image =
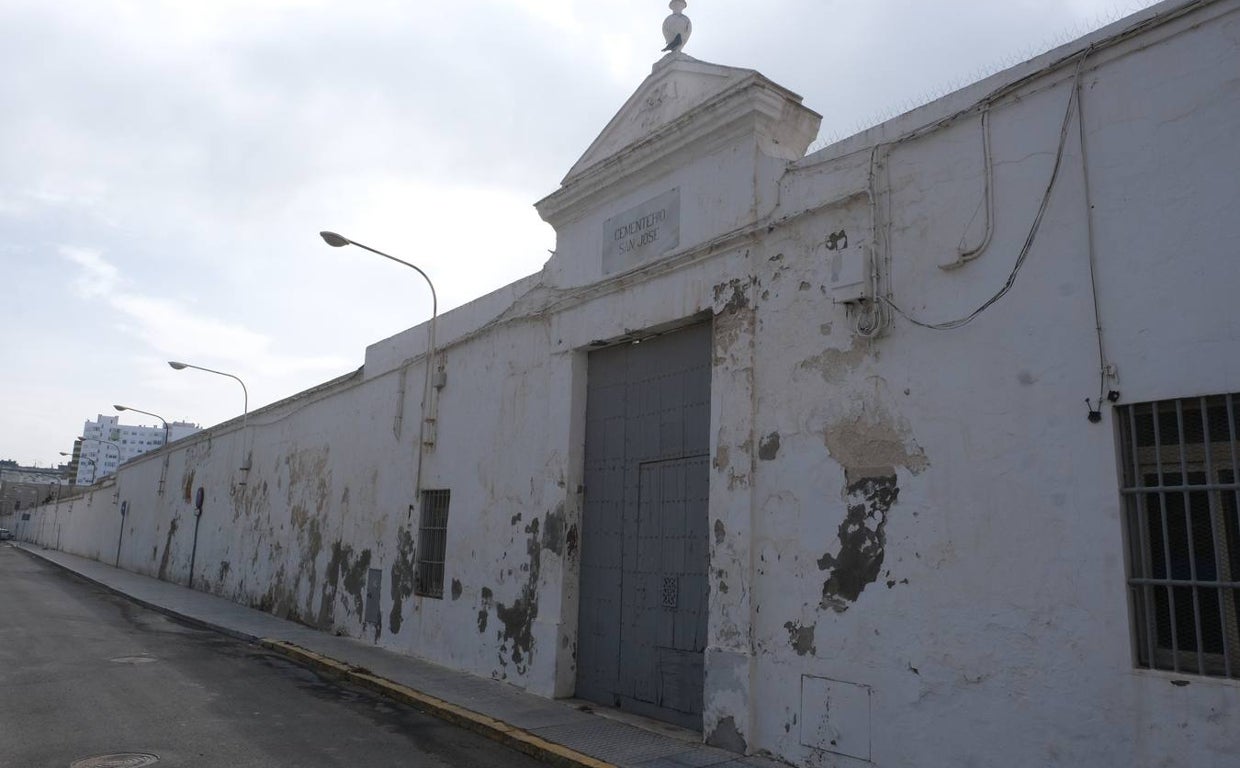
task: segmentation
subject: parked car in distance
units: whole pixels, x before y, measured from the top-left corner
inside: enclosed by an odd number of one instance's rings
[[[0,541],[9,540],[14,538],[13,532],[8,529],[0,528]]]

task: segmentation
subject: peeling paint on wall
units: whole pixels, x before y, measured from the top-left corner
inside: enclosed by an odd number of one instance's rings
[[[547,514],[542,537],[542,547],[557,555],[562,555],[564,547],[565,525],[565,517],[563,504],[559,504],[553,511]]]
[[[816,654],[815,638],[816,624],[803,625],[798,621],[789,621],[784,624],[784,628],[788,631],[790,645],[799,656],[812,655]]]
[[[847,489],[848,505],[846,518],[838,527],[839,549],[836,554],[824,554],[818,561],[819,570],[830,570],[830,575],[823,585],[821,606],[842,612],[855,602],[867,584],[873,583],[879,576],[885,554],[885,527],[890,509],[898,497],[897,477],[892,475],[867,477],[854,481]]]
[[[336,599],[342,585],[345,593],[342,603],[346,611],[351,614],[359,621],[364,621],[366,576],[371,563],[372,554],[369,549],[362,550],[361,554],[355,558],[352,546],[337,542],[332,543],[331,552],[320,593],[320,605],[313,625],[326,629],[333,625]],[[283,582],[283,566],[276,582]]]
[[[319,628],[328,629],[334,626],[336,600],[341,571],[347,557],[344,553],[341,544],[337,542],[332,545],[332,555],[328,562],[323,583],[321,584],[320,603],[316,623]]]
[[[330,448],[326,446],[298,451],[287,456],[285,460],[289,478],[289,492],[291,496],[294,489],[305,489],[311,491],[310,496],[316,510],[321,512],[326,509],[329,492],[331,469],[329,461]]]
[[[370,549],[364,549],[355,561],[350,564],[346,563],[342,573],[342,580],[347,596],[352,597],[353,603],[352,612],[360,618],[364,615],[364,610],[366,575],[371,561],[371,553]],[[352,552],[351,547],[347,547],[346,552]]]
[[[510,605],[495,603],[495,614],[504,627],[497,633],[500,641],[499,660],[501,665],[506,667],[510,660],[518,672],[523,675],[527,672],[532,659],[533,641],[533,623],[538,613],[538,588],[541,565],[541,551],[540,522],[536,517],[525,529],[528,536],[527,549],[530,563],[522,570],[527,570],[527,582],[521,586],[519,597]]]
[[[715,727],[705,739],[708,744],[736,753],[745,754],[747,750],[747,741],[738,729],[734,717],[730,715],[719,720]]]
[[[734,278],[724,283],[716,284],[713,288],[714,305],[716,313],[734,313],[749,307],[749,299],[747,292],[753,279],[744,281],[740,279]]]
[[[394,634],[399,632],[403,622],[402,607],[403,601],[414,593],[416,576],[414,540],[409,530],[402,526],[398,531],[398,546],[396,556],[390,570],[390,591],[393,603],[389,616],[389,631]]]
[[[737,353],[735,347],[743,338],[752,344],[754,330],[756,323],[756,313],[750,306],[748,291],[753,282],[752,278],[743,281],[736,279],[714,286],[714,293],[713,350],[713,365],[718,366],[725,364]],[[736,370],[747,370],[747,366],[737,365]],[[726,456],[722,463],[726,466]],[[742,356],[748,360],[748,354]]]
[[[852,419],[829,425],[824,431],[824,442],[830,454],[845,470],[847,482],[851,484],[860,477],[894,474],[894,467],[904,467],[914,474],[918,474],[929,466],[929,462],[923,450],[885,418],[871,419],[862,414]]]
[[[268,481],[264,480],[235,487],[232,492],[233,504],[233,522],[238,523],[244,515],[254,526],[260,520],[268,517],[270,510]]]
[[[760,439],[758,455],[761,460],[769,461],[775,459],[779,452],[781,439],[779,432],[774,431]]]
[[[854,336],[850,348],[846,349],[827,348],[817,355],[803,360],[799,363],[799,369],[816,371],[826,384],[841,384],[850,372],[859,366],[869,354],[868,343],[863,339]],[[828,324],[826,327],[828,334],[830,329]]]
[[[482,587],[480,594],[480,608],[478,612],[477,619],[478,630],[480,634],[485,632],[487,627],[490,609],[493,607],[493,593],[491,589],[487,587]]]

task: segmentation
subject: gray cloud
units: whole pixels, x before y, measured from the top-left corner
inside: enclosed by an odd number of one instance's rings
[[[209,391],[162,366],[167,356],[197,354],[247,369],[255,405],[278,399],[359,364],[365,345],[424,319],[430,310],[423,285],[361,255],[326,249],[314,233],[330,227],[416,260],[435,276],[445,307],[461,303],[541,266],[554,235],[536,217],[531,203],[550,192],[645,75],[659,54],[665,1],[486,0],[474,3],[345,3],[338,0],[212,1],[11,0],[1,5],[0,102],[6,106],[0,125],[0,269],[18,296],[8,305],[3,390],[20,394],[11,415],[0,416],[0,456],[50,462],[85,420],[119,398],[208,424],[235,414],[231,393]],[[757,70],[803,95],[807,104],[825,115],[823,134],[844,136],[882,116],[1084,31],[1112,7],[1110,0],[948,1],[692,0],[691,56]]]

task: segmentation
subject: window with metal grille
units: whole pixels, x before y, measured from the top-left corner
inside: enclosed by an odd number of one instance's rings
[[[450,497],[450,490],[423,490],[421,497],[421,502],[415,585],[415,594],[442,599],[443,594],[446,548],[447,527]]]
[[[1120,433],[1125,532],[1128,550],[1128,586],[1136,665],[1145,668],[1240,679],[1240,457],[1240,395],[1230,394],[1169,400],[1118,407],[1116,412]]]

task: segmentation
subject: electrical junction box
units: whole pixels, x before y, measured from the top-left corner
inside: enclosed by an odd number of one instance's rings
[[[848,303],[857,302],[870,297],[871,255],[869,245],[860,244],[852,246],[833,249],[828,248],[829,274],[829,283],[833,300],[838,303]]]

